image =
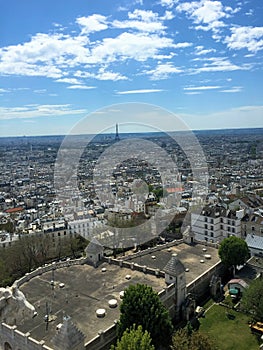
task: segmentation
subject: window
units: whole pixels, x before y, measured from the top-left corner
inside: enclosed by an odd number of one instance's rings
[[[214,228],[213,225],[212,227],[211,225],[210,228],[213,232]]]
[[[235,226],[235,222],[236,221],[232,220],[232,226]]]
[[[224,226],[222,225],[220,225],[220,229],[223,230]]]
[[[221,219],[220,217],[220,222],[223,223],[224,222],[222,217]]]
[[[205,231],[205,235],[207,236],[208,235],[208,231]]]
[[[207,223],[206,225],[205,223],[205,229],[209,228],[208,227]]]
[[[207,217],[205,217],[205,222],[207,222]]]
[[[214,237],[214,235],[212,231],[210,234],[211,237]]]
[[[211,219],[211,223],[214,223],[214,221],[215,220]]]
[[[232,228],[232,233],[235,233],[235,228]]]
[[[230,227],[227,227],[227,231],[230,231]]]
[[[253,225],[251,228],[252,231],[255,231],[255,227]]]

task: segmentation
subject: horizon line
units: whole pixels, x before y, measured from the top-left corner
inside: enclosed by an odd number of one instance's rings
[[[154,134],[167,133],[182,132],[186,132],[190,131],[193,132],[210,131],[214,131],[235,130],[246,130],[246,129],[250,130],[263,129],[263,125],[262,127],[233,127],[206,129],[197,129],[181,130],[177,130],[155,131],[139,131],[123,132],[119,132],[119,135],[136,134]],[[115,135],[114,131],[110,132],[112,133],[90,134],[85,133],[81,134],[43,134],[21,135],[11,135],[1,136],[0,134],[0,138],[18,138],[37,137],[65,137],[70,135],[73,136],[83,136],[87,135],[87,136],[108,135]]]

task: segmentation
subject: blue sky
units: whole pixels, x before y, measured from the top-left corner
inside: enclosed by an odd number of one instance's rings
[[[0,43],[0,136],[66,134],[84,117],[97,110],[113,104],[133,102],[153,104],[175,113],[192,129],[263,127],[262,74],[263,24],[263,4],[261,0],[242,1],[226,0],[219,1],[205,0],[190,1],[170,0],[112,0],[10,0],[1,2]],[[105,114],[96,112],[92,115],[89,132],[94,133],[100,118],[106,118]],[[172,122],[164,128],[174,130],[175,126]],[[132,122],[132,115],[127,114],[126,120]]]

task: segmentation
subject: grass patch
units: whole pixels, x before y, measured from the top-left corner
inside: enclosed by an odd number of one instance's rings
[[[249,317],[243,314],[219,305],[214,305],[206,312],[205,317],[200,319],[200,331],[206,333],[214,339],[216,344],[220,350],[249,350],[258,350],[259,346],[258,338],[256,335],[252,334],[248,325]],[[225,313],[229,313],[235,317],[233,319],[229,319]],[[208,305],[205,305],[206,310]]]

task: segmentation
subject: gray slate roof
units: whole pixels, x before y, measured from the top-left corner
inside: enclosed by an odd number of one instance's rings
[[[249,248],[253,248],[263,250],[263,237],[255,235],[249,234],[248,234],[246,238],[246,242]]]
[[[72,350],[76,347],[82,343],[84,344],[84,340],[85,336],[84,335],[71,320],[70,316],[65,316],[63,319],[63,323],[61,327],[56,334],[53,339],[52,342],[54,345],[56,350]]]
[[[100,243],[96,238],[93,238],[86,248],[86,250],[85,248],[86,253],[92,253],[94,254],[99,253],[103,250],[103,246]]]
[[[178,258],[176,254],[173,254],[171,258],[166,265],[163,270],[166,273],[172,276],[177,276],[185,272],[185,268],[181,261]]]

